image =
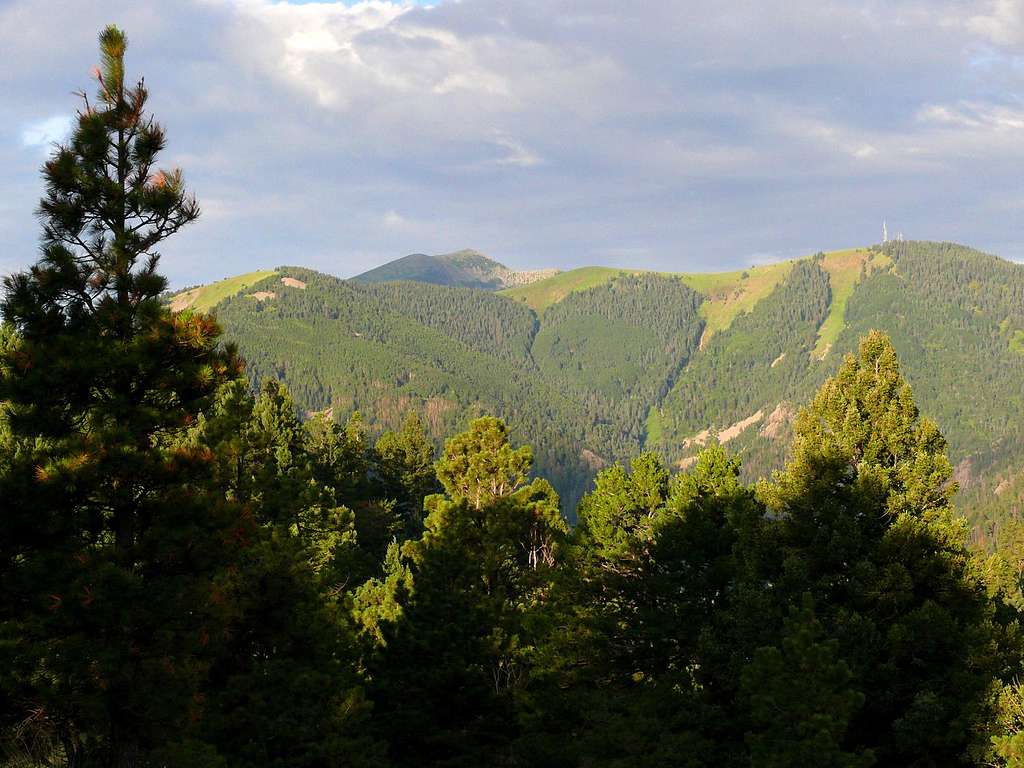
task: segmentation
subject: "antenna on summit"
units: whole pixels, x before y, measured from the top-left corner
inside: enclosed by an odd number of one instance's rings
[[[882,231],[882,243],[884,244],[888,242],[888,237],[887,224],[885,220],[883,220]]]

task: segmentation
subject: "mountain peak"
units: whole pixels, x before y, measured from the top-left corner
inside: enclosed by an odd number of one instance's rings
[[[421,282],[454,287],[468,287],[489,290],[499,290],[536,281],[555,274],[558,270],[515,271],[474,249],[465,248],[454,252],[431,256],[421,253],[411,254],[390,262],[352,278],[355,282],[372,283],[402,281]]]

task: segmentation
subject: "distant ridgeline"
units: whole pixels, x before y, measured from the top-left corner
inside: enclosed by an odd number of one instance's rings
[[[559,272],[555,269],[548,269],[528,271],[514,271],[474,250],[465,249],[453,253],[433,256],[422,254],[413,254],[393,261],[357,276],[352,280],[363,283],[376,283],[400,281],[413,281],[453,287],[467,287],[488,290],[497,290],[524,285],[553,276]]]
[[[238,341],[254,381],[270,376],[284,381],[306,413],[330,410],[337,420],[358,409],[371,429],[396,428],[408,410],[419,411],[436,440],[459,431],[475,416],[492,413],[507,420],[516,438],[535,447],[537,472],[554,482],[570,515],[597,470],[648,447],[681,469],[690,466],[701,446],[718,441],[740,456],[748,479],[780,469],[797,411],[872,327],[889,333],[922,412],[937,421],[948,441],[961,491],[958,503],[984,540],[1022,502],[1024,478],[1024,267],[959,245],[924,242],[893,242],[721,274],[672,274],[586,267],[530,280],[474,252],[403,258],[348,281],[296,267],[240,276],[171,298],[176,307],[214,308],[229,338]]]

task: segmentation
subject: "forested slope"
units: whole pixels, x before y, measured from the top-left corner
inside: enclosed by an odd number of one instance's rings
[[[261,301],[244,292],[218,307],[219,320],[244,347],[252,381],[273,377],[288,383],[301,407],[309,412],[330,410],[339,419],[358,409],[372,430],[398,426],[408,411],[421,411],[431,434],[437,439],[452,432],[473,416],[492,412],[507,413],[517,435],[531,438],[540,463],[561,487],[580,494],[590,473],[579,445],[596,455],[618,454],[627,444],[608,422],[593,417],[587,402],[574,398],[540,374],[529,352],[537,321],[531,311],[487,292],[411,283],[369,287],[300,269],[285,269],[280,273],[305,287],[284,287],[276,274],[251,292],[274,291],[275,299]]]
[[[965,510],[988,536],[1003,507],[993,491],[1000,481],[1024,469],[1024,435],[1018,415],[1024,402],[1024,267],[961,246],[917,242],[835,252],[735,273],[680,275],[603,269],[569,272],[503,293],[409,282],[360,284],[301,269],[283,268],[221,303],[216,309],[229,337],[240,342],[253,381],[269,376],[286,382],[306,412],[328,410],[339,420],[358,409],[373,430],[397,427],[407,410],[420,411],[435,439],[463,427],[474,414],[495,413],[508,420],[515,436],[536,446],[538,472],[554,479],[570,511],[596,470],[645,446],[678,467],[688,467],[702,446],[718,440],[743,457],[746,478],[762,476],[781,466],[797,410],[871,328],[889,332],[925,414],[935,418],[949,439]]]
[[[165,133],[146,111],[147,88],[125,86],[125,33],[111,25],[100,34],[99,94],[78,110],[72,136],[43,167],[41,260],[3,282],[0,316],[0,768],[445,768],[489,766],[761,768],[810,765],[849,768],[1020,766],[1024,752],[1023,523],[1006,516],[1024,497],[1018,451],[1021,270],[957,246],[913,244],[884,252],[856,250],[727,275],[617,274],[574,289],[544,309],[487,293],[412,284],[374,287],[291,268],[239,276],[168,299],[154,246],[196,219],[200,210],[179,172],[152,174]],[[889,336],[873,330],[836,366],[858,323],[891,324],[962,455],[960,479],[999,482],[971,511],[1002,522],[993,552],[972,551],[952,503],[954,472],[940,428],[920,411]],[[678,473],[641,441],[684,463],[694,442],[731,442],[752,470],[777,463],[794,396],[830,369],[834,374],[801,403],[783,471],[753,485],[742,482],[738,458],[711,444]],[[616,455],[579,502],[561,497],[543,473],[574,495],[599,464]],[[260,385],[207,311],[214,302]],[[505,414],[540,450],[511,439],[506,423],[482,410]],[[400,429],[369,435],[358,407],[379,427],[404,415]],[[438,452],[415,410],[427,415],[433,437],[460,423]],[[718,425],[779,398],[777,408]]]

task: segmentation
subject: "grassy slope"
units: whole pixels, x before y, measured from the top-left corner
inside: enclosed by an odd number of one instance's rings
[[[789,273],[796,261],[792,260],[740,271],[721,273],[694,273],[681,275],[681,279],[692,288],[708,297],[700,309],[706,321],[704,344],[713,334],[728,328],[740,313],[750,312],[759,301],[768,296]]]
[[[701,349],[679,375],[672,388],[659,405],[662,438],[660,447],[672,461],[684,457],[681,453],[696,452],[696,445],[688,452],[686,440],[706,430],[717,431],[747,419],[761,409],[766,416],[780,403],[798,392],[797,402],[803,402],[807,395],[803,382],[818,329],[828,310],[828,276],[817,263],[806,260],[786,271],[784,279],[772,289],[769,300],[756,302],[750,311],[736,314],[735,321],[704,341]]]
[[[503,290],[499,294],[525,303],[539,315],[549,306],[559,302],[571,293],[595,287],[609,281],[615,277],[624,274],[638,274],[637,269],[632,271],[603,267],[584,267],[561,273],[549,278],[525,285]]]
[[[821,360],[829,353],[845,326],[845,315],[847,304],[863,273],[868,274],[887,267],[892,263],[889,257],[881,253],[873,253],[861,247],[828,253],[822,261],[821,267],[829,273],[831,290],[831,303],[829,315],[819,329],[817,344],[811,355],[814,359]]]
[[[1014,334],[1009,343],[1009,348],[1014,352],[1024,355],[1024,331],[1018,330],[1014,332]]]
[[[657,273],[677,276],[692,289],[709,297],[700,310],[707,323],[708,336],[728,327],[739,313],[750,311],[762,299],[769,295],[790,271],[795,261],[789,261],[725,273]],[[595,287],[623,274],[640,274],[643,270],[625,270],[603,267],[585,267],[566,272],[531,284],[501,291],[502,295],[524,302],[540,315],[548,307],[559,302],[571,293]]]
[[[209,311],[220,302],[261,281],[275,274],[278,270],[261,270],[229,278],[176,295],[171,299],[173,308],[179,311],[186,308],[191,308],[201,311]]]
[[[649,445],[656,446],[661,443],[663,435],[663,429],[661,416],[660,412],[656,406],[652,406],[649,410],[645,422],[645,431],[644,446]]]

